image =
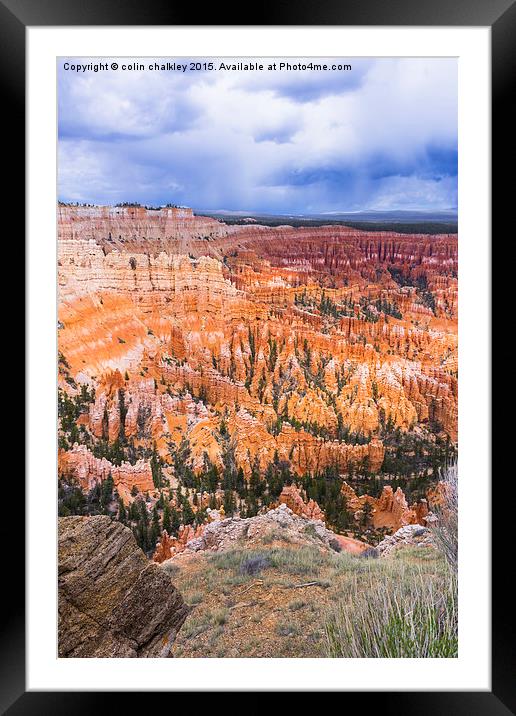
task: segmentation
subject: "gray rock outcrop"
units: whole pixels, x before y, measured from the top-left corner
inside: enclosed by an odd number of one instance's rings
[[[378,554],[382,557],[388,556],[398,549],[409,546],[416,547],[435,547],[435,542],[431,530],[420,525],[415,524],[411,524],[398,529],[394,534],[386,536],[376,547]]]
[[[349,543],[355,547],[354,551],[361,551],[367,549],[369,545],[336,534],[326,528],[323,521],[311,519],[302,515],[297,515],[285,504],[281,504],[276,508],[251,518],[242,519],[238,517],[229,518],[208,524],[201,535],[189,541],[183,554],[201,551],[210,551],[217,552],[229,550],[243,543],[248,545],[257,544],[267,538],[287,541],[292,544],[307,545],[313,545],[329,551],[340,551],[349,547]]]

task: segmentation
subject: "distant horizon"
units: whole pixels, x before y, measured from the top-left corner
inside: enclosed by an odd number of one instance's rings
[[[449,58],[332,58],[327,62],[349,61],[350,71],[193,71],[171,72],[146,69],[128,72],[107,69],[101,72],[86,69],[80,73],[67,71],[71,58],[61,58],[58,67],[58,192],[63,201],[107,205],[119,204],[127,196],[143,205],[164,205],[172,195],[179,204],[210,212],[224,211],[221,207],[231,206],[233,211],[281,216],[382,211],[446,211],[457,205],[457,59]],[[147,65],[153,58],[141,58]]]
[[[58,205],[69,206],[128,208],[133,207],[138,207],[150,209],[177,208],[185,208],[190,209],[195,213],[201,213],[209,215],[217,214],[222,216],[227,215],[246,217],[262,216],[293,217],[330,217],[375,214],[385,215],[390,214],[433,215],[446,214],[458,216],[458,208],[450,207],[439,209],[391,209],[337,210],[325,212],[313,212],[309,213],[293,212],[277,212],[246,209],[208,209],[184,204],[149,202],[139,202],[128,200],[112,203],[99,203],[91,201],[68,201],[58,198]]]

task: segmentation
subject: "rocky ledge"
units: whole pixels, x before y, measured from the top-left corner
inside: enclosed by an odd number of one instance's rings
[[[149,561],[136,543],[130,530],[106,516],[88,517],[64,517],[59,519],[58,561],[59,617],[58,653],[60,657],[169,657],[176,634],[189,613],[189,609],[165,572],[156,564]]]
[[[378,554],[382,557],[387,557],[396,551],[405,547],[435,547],[435,541],[431,529],[415,524],[410,524],[399,529],[392,535],[386,536],[376,547]]]
[[[190,540],[181,554],[181,558],[186,558],[196,552],[221,552],[243,546],[248,547],[257,546],[264,543],[268,544],[285,542],[294,547],[312,545],[324,551],[347,551],[357,554],[364,554],[368,556],[374,552],[368,544],[334,533],[326,528],[323,521],[295,514],[285,503],[276,508],[257,516],[244,519],[237,517],[216,521],[207,525],[201,535]]]

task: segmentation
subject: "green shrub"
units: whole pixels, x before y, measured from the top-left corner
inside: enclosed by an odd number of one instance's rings
[[[218,626],[222,626],[226,623],[228,616],[228,610],[224,608],[214,610],[211,614],[211,619],[214,624]]]
[[[285,621],[282,620],[277,623],[275,630],[276,635],[281,636],[288,637],[295,636],[299,636],[301,632],[298,626],[290,621],[285,620]]]

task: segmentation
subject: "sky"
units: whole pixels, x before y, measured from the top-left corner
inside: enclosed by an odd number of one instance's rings
[[[63,58],[58,64],[58,197],[62,201],[111,205],[126,201],[156,206],[171,203],[208,211],[222,210],[279,214],[314,214],[338,212],[407,210],[436,211],[457,208],[457,60],[438,58],[318,59],[313,62],[351,64],[351,71],[272,70],[240,71],[219,69],[220,63],[261,62],[266,68],[281,58],[241,59],[196,58],[196,62],[214,62],[214,71],[148,70],[149,63],[189,63],[188,58],[145,58],[117,59],[119,70],[75,71],[64,69],[67,64],[112,63],[114,58]],[[121,71],[122,63],[144,63],[144,71]],[[309,61],[287,58],[290,64]]]

